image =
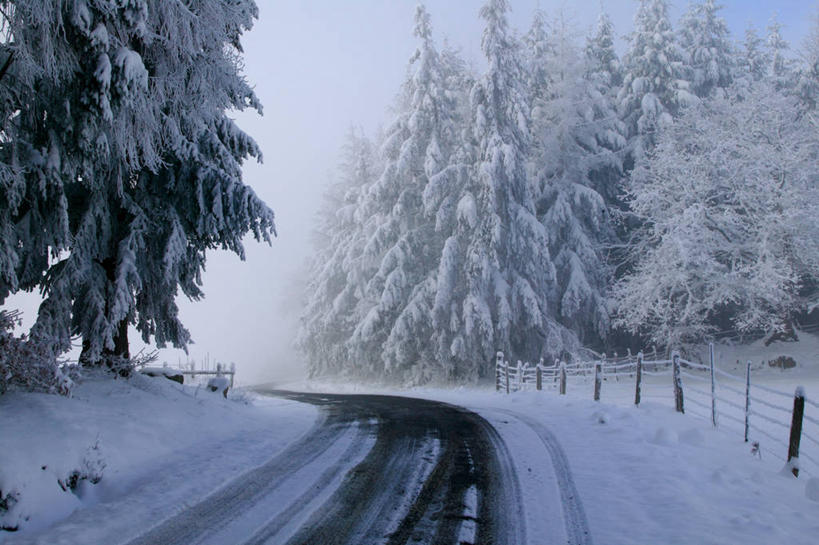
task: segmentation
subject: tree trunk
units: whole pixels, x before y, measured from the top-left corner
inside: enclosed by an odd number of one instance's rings
[[[80,364],[86,367],[98,367],[104,364],[121,376],[126,377],[130,375],[130,369],[122,364],[131,359],[130,358],[128,335],[128,319],[126,318],[119,322],[113,338],[114,349],[104,348],[98,358],[92,359],[90,353],[90,340],[83,337],[82,350],[79,359]],[[108,280],[112,282],[115,280],[116,268],[116,260],[108,258],[101,263],[105,270]],[[106,302],[106,313],[109,308]]]

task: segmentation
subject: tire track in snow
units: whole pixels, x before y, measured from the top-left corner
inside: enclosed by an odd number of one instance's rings
[[[318,422],[301,438],[264,464],[245,473],[178,514],[162,522],[144,534],[130,541],[127,545],[186,545],[199,542],[210,532],[242,514],[247,506],[252,504],[260,498],[273,493],[286,477],[315,461],[346,434],[356,433],[350,422],[342,423],[333,418],[325,418]]]
[[[377,442],[362,463],[351,470],[329,500],[311,516],[298,533],[289,540],[289,544],[351,545],[384,543],[391,545],[418,543],[437,545],[461,545],[470,542],[474,545],[523,544],[526,538],[522,496],[517,475],[505,444],[494,427],[476,413],[451,405],[422,399],[371,395],[322,395],[285,392],[270,392],[290,399],[316,404],[335,414],[350,418],[375,417],[379,421]],[[437,461],[429,460],[429,437],[440,443]],[[422,483],[417,477],[419,464],[432,464],[431,470],[420,472],[427,478]],[[471,541],[461,541],[465,534]]]
[[[511,411],[499,409],[491,409],[519,420],[534,431],[543,444],[550,456],[557,480],[561,499],[564,523],[569,545],[592,545],[593,541],[582,501],[575,485],[572,475],[569,461],[556,436],[541,423],[530,417]]]

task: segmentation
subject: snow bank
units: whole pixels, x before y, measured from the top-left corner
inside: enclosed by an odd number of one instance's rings
[[[109,531],[111,525],[119,527],[123,536],[143,531],[145,521],[159,521],[179,510],[182,504],[201,498],[230,478],[264,462],[314,424],[318,412],[312,407],[280,399],[259,398],[240,392],[225,399],[199,387],[183,386],[163,378],[150,378],[138,374],[129,380],[112,380],[109,375],[87,377],[75,390],[72,398],[32,393],[9,393],[0,397],[0,489],[4,496],[11,494],[16,498],[5,513],[0,508],[0,526],[21,527],[17,533],[0,531],[0,544],[32,539],[45,543],[95,543],[93,536],[77,532]],[[95,509],[106,514],[98,519],[110,521],[108,529],[95,529],[82,521],[94,520]]]
[[[819,486],[814,478],[794,478],[782,470],[782,461],[771,457],[754,455],[742,438],[711,427],[707,421],[676,413],[672,407],[649,402],[639,408],[595,402],[572,395],[560,396],[553,391],[498,394],[490,390],[453,392],[428,390],[417,394],[462,405],[483,414],[498,430],[512,451],[527,505],[527,530],[532,543],[537,543],[537,532],[548,532],[543,517],[552,517],[559,500],[549,485],[554,473],[547,453],[534,434],[527,435],[524,426],[510,417],[510,413],[533,417],[556,435],[570,462],[571,471],[586,512],[594,542],[608,545],[657,543],[766,545],[773,543],[813,544],[819,528],[816,517]]]

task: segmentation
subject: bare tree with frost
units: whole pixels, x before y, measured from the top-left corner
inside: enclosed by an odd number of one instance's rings
[[[804,288],[814,285],[819,258],[819,232],[815,219],[819,209],[816,181],[819,175],[815,158],[819,152],[816,129],[805,116],[799,116],[796,99],[777,91],[775,82],[767,80],[740,95],[714,99],[691,109],[676,123],[662,132],[657,148],[637,164],[630,187],[632,209],[644,222],[633,247],[635,270],[616,284],[613,293],[618,312],[617,323],[633,331],[644,331],[659,345],[699,342],[715,329],[714,318],[727,312],[738,331],[782,331],[794,313],[804,309],[813,300]]]

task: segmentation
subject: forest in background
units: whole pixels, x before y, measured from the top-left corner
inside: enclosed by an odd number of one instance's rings
[[[696,344],[728,329],[749,334],[786,334],[816,303],[818,142],[815,111],[819,90],[819,25],[797,55],[783,38],[775,16],[762,34],[750,27],[739,40],[731,36],[714,0],[693,3],[674,26],[666,0],[640,0],[625,54],[620,58],[615,47],[615,30],[605,13],[583,44],[565,19],[538,12],[522,37],[509,27],[507,0],[488,0],[481,10],[486,70],[477,74],[454,49],[435,43],[429,13],[420,5],[413,30],[418,42],[388,126],[373,138],[351,129],[334,184],[329,188],[316,232],[316,248],[298,343],[308,357],[311,375],[338,374],[415,384],[433,381],[472,381],[491,374],[495,350],[526,360],[576,357],[588,349],[604,351],[644,342],[667,348]]]

